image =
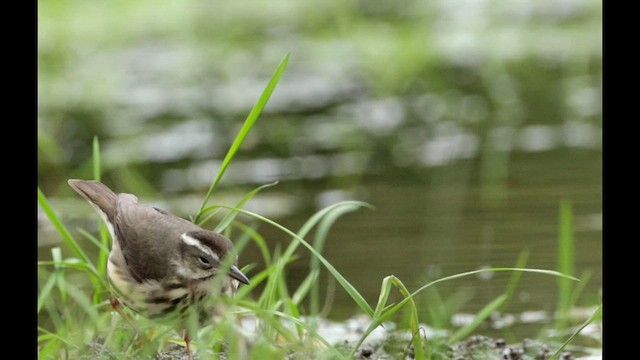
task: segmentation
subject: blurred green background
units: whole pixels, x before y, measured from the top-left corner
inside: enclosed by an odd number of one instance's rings
[[[226,174],[212,202],[231,205],[252,188],[278,179],[280,183],[251,201],[247,207],[296,231],[317,209],[344,199],[366,200],[377,208],[347,215],[334,226],[323,253],[374,304],[384,275],[397,275],[411,290],[435,278],[488,266],[513,266],[524,248],[531,251],[527,267],[556,269],[560,201],[567,200],[573,205],[576,254],[575,276],[589,278],[578,304],[598,304],[602,282],[602,3],[594,0],[494,1],[483,0],[259,1],[108,1],[38,1],[38,184],[67,223],[95,230],[97,217],[66,185],[67,178],[91,178],[91,140],[98,135],[102,152],[103,181],[118,191],[136,193],[143,202],[156,204],[185,217],[195,214],[232,140],[284,54],[291,52],[290,63],[261,117]],[[456,312],[475,312],[505,288],[508,273],[447,283],[417,301],[429,319],[433,297],[441,297]],[[551,312],[556,308],[556,282],[552,277],[526,274],[509,309],[518,314],[534,311]],[[61,246],[45,217],[39,214],[39,253],[48,260],[51,246]],[[340,319],[354,314],[356,308],[346,294],[336,288],[329,317]],[[263,224],[259,230],[272,246],[290,241],[280,232]],[[293,285],[300,281],[295,269],[307,269],[308,254],[302,256],[287,273]],[[249,246],[240,257],[241,265],[261,261],[257,248]],[[543,325],[536,323],[522,330],[532,332]]]

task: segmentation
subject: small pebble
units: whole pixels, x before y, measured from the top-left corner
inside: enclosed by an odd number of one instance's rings
[[[573,360],[575,359],[571,353],[569,352],[562,352],[560,356],[560,359],[565,360]]]
[[[363,346],[359,351],[359,353],[360,357],[365,358],[369,358],[373,353],[374,352],[371,346]]]

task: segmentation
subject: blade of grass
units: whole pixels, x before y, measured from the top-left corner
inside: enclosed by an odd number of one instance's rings
[[[149,195],[156,194],[157,191],[154,185],[136,169],[128,166],[119,166],[118,171],[113,173],[114,188],[121,189],[128,189],[128,192],[134,193],[139,197],[143,197]]]
[[[392,281],[395,276],[391,275],[384,278],[382,282],[381,289],[377,305],[372,316],[374,318],[378,318],[382,312],[386,307],[387,300],[390,295],[392,286]]]
[[[286,276],[276,276],[278,277],[271,279],[278,285],[276,286],[277,290],[277,297],[282,301],[287,301],[291,296],[289,291],[288,288],[286,280]]]
[[[99,249],[97,265],[98,274],[98,279],[92,278],[91,280],[96,290],[100,287],[100,285],[104,286],[104,283],[100,284],[100,282],[104,279],[106,271],[106,266],[109,253],[108,246],[109,236],[106,224],[101,220],[99,220],[98,228],[100,229],[100,240],[98,243],[93,236],[86,236],[89,234],[86,231],[82,230],[84,235],[90,240],[94,242]],[[94,180],[101,181],[101,157],[100,146],[98,136],[94,136],[93,141],[92,154],[93,176]],[[102,300],[99,290],[94,292],[93,300],[94,304],[100,303]]]
[[[461,340],[469,335],[486,319],[506,302],[508,298],[508,294],[504,293],[493,300],[479,311],[471,322],[461,328],[448,339],[447,344],[451,345],[456,342]]]
[[[423,348],[422,339],[420,335],[420,325],[419,321],[417,308],[412,298],[409,302],[411,320],[410,325],[413,336],[414,350],[414,355],[415,359],[420,360],[424,360],[425,356]],[[393,285],[397,287],[401,294],[405,297],[409,297],[409,292],[402,282],[398,278],[394,276],[392,280]]]
[[[303,238],[317,223],[319,223],[313,245],[314,255],[320,255],[329,230],[335,221],[341,216],[349,212],[354,211],[360,207],[369,205],[368,204],[357,202],[350,202],[346,201],[337,203],[320,210],[305,223],[297,234],[299,238]],[[319,292],[317,280],[311,289],[311,314],[317,314],[319,310]],[[310,271],[318,270],[317,273],[320,273],[319,263],[322,262],[321,257],[315,256],[310,259]],[[294,241],[289,246],[284,255],[285,258],[293,253],[300,243],[299,241]],[[370,306],[367,305],[362,311],[371,310]],[[357,297],[359,295],[352,294]],[[336,278],[339,282],[341,280]]]
[[[363,207],[374,209],[374,206],[363,202],[357,201],[343,201],[331,205],[324,208],[312,215],[303,225],[297,233],[298,236],[304,238],[309,231],[325,217],[331,212],[335,211],[340,208],[345,207],[351,209],[350,211]],[[293,245],[297,245],[296,241]]]
[[[337,203],[322,209],[309,218],[303,225],[296,235],[301,238],[304,238],[316,224],[320,224],[316,239],[316,243],[312,246],[317,249],[319,239],[326,235],[331,224],[337,219],[336,215],[339,216],[345,213],[358,209],[361,205],[347,202]],[[294,255],[296,250],[300,244],[298,241],[292,241],[288,246],[277,264],[273,274],[275,278],[284,283],[285,278],[284,273],[286,264],[290,261],[289,259]],[[311,311],[311,314],[317,314],[317,308]],[[324,222],[325,226],[321,226]],[[312,257],[312,260],[316,258]]]
[[[250,301],[242,301],[237,304],[242,307],[250,310],[250,315],[255,315],[263,322],[269,325],[269,330],[273,331],[275,334],[266,333],[267,338],[270,339],[277,340],[278,336],[282,337],[287,342],[296,342],[296,336],[291,331],[289,327],[283,325],[277,318],[281,318],[287,320],[296,325],[305,326],[302,320],[284,312],[265,308],[254,302]]]
[[[322,253],[325,241],[328,236],[329,231],[335,222],[343,215],[354,210],[352,207],[337,207],[334,211],[328,212],[326,216],[324,216],[319,224],[315,234],[313,246],[318,253]],[[312,281],[312,286],[310,290],[310,314],[317,315],[320,310],[319,287],[320,285],[318,281]],[[317,279],[320,273],[320,263],[318,257],[312,257],[310,260],[310,273],[314,273]]]
[[[268,184],[261,185],[245,195],[235,206],[237,208],[243,208],[244,205],[259,192],[264,189],[270,187],[277,185],[278,183],[276,180],[275,182]],[[214,231],[218,232],[222,232],[234,220],[237,215],[237,211],[230,211],[218,224],[215,228]]]
[[[280,263],[279,265],[281,254],[281,249],[279,244],[277,244],[274,250],[273,257],[274,261],[273,265],[268,268],[267,279],[265,287],[261,295],[258,300],[258,302],[263,308],[268,309],[274,309],[273,305],[276,301],[277,284],[278,280],[277,272],[279,269]]]
[[[61,315],[59,310],[56,306],[55,296],[42,296],[42,305],[45,309],[50,321],[52,322],[53,326],[60,335],[68,330],[64,325],[64,321]],[[38,269],[40,279],[41,278],[52,278],[55,285],[56,282],[55,277],[53,274],[46,271],[42,269]]]
[[[572,221],[573,223],[572,205],[568,200],[560,201],[559,218],[558,259],[558,271],[567,274],[574,274],[575,253],[574,249],[573,228]],[[562,278],[557,278],[558,294],[558,317],[555,325],[559,329],[566,328],[568,313],[571,307],[571,295],[573,288],[573,284],[568,279]]]
[[[103,244],[102,241],[99,240],[94,236],[85,230],[81,228],[77,228],[76,230],[88,240],[96,246],[100,252],[104,252],[109,253],[109,251],[108,247]]]
[[[38,298],[37,307],[37,313],[39,314],[42,307],[46,299],[49,297],[52,290],[56,282],[56,277],[52,276],[49,276],[44,284],[40,289]]]
[[[266,266],[271,266],[272,262],[271,256],[266,242],[262,235],[253,228],[241,223],[236,223],[234,226],[238,227],[243,233],[250,235],[252,239],[256,245],[259,249]]]
[[[594,312],[572,335],[550,356],[550,360],[554,359],[558,359],[560,354],[565,347],[572,342],[575,337],[587,326],[597,318],[602,317],[602,305],[601,303]]]
[[[70,233],[62,223],[54,212],[45,196],[38,186],[38,203],[64,241],[70,248],[75,255],[88,265],[89,269],[96,275],[98,275],[96,268]]]
[[[515,293],[517,286],[522,275],[522,272],[513,272],[507,285],[506,291],[505,293],[507,297],[502,305],[500,310],[504,312],[507,308],[510,301]],[[529,250],[525,248],[520,254],[515,266],[517,268],[525,268],[529,255]]]
[[[446,301],[442,296],[436,287],[431,287],[425,291],[425,296],[419,299],[423,303],[422,307],[426,307],[428,316],[429,324],[436,328],[446,328],[450,326],[450,320],[452,315],[460,312],[463,307],[473,298],[474,291],[467,288],[461,288],[457,290],[452,294],[448,295]]]
[[[354,201],[344,201],[327,207],[314,214],[301,228],[298,234],[294,234],[289,230],[270,220],[245,210],[237,209],[238,211],[271,224],[279,228],[285,232],[293,236],[295,240],[302,239],[311,229],[316,224],[332,213],[337,211],[341,214],[362,207],[371,207],[370,205],[362,202]],[[299,241],[293,241],[287,248],[285,252],[282,256],[274,257],[276,265],[273,270],[269,275],[270,281],[267,281],[266,287],[261,296],[260,301],[266,308],[270,308],[276,298],[277,290],[282,288],[280,283],[285,281],[285,277],[283,273],[285,265],[290,262],[295,250],[299,244]],[[364,300],[359,293],[353,293],[354,287],[349,284],[345,290],[355,299],[357,304],[365,307],[361,308],[366,312],[372,311],[368,304],[361,302]],[[215,205],[207,208],[205,211],[209,211],[218,208],[223,208],[236,209],[231,207]],[[341,285],[345,285],[344,279],[337,279]],[[303,246],[314,248],[305,241]],[[334,274],[341,276],[334,268]],[[315,254],[320,255],[317,251],[312,250]],[[281,294],[285,297],[289,294]]]
[[[560,273],[556,271],[543,269],[519,268],[484,268],[480,269],[456,274],[441,278],[424,285],[412,293],[406,298],[394,306],[394,308],[399,308],[420,292],[438,283],[479,274],[483,272],[495,272],[516,271],[549,275],[561,277],[576,281],[580,281],[580,280],[572,276]]]
[[[349,359],[328,342],[328,341],[318,334],[311,328],[307,327],[303,320],[292,316],[283,312],[266,309],[261,307],[253,301],[246,301],[244,302],[239,302],[238,305],[244,308],[248,309],[248,311],[240,311],[239,314],[244,314],[255,315],[258,317],[268,319],[274,326],[283,331],[283,334],[288,334],[285,338],[289,341],[295,340],[288,331],[279,322],[275,321],[274,316],[291,322],[308,330],[308,336],[317,339],[326,348],[330,350],[337,359]]]
[[[572,296],[570,302],[572,306],[576,304],[580,296],[591,279],[593,272],[592,270],[586,270],[586,271],[582,273],[581,277],[580,277],[582,281],[574,288],[572,292]]]
[[[362,310],[369,315],[373,315],[373,310],[364,298],[351,283],[349,283],[343,275],[341,275],[335,267],[319,253],[305,240],[285,227],[265,217],[243,209],[237,209],[237,211],[246,215],[252,217],[269,224],[279,229],[295,239],[298,242],[308,249],[315,257],[319,258],[320,262],[322,263],[359,307]],[[346,201],[341,203],[335,204],[337,206],[344,204],[352,205],[360,207],[370,206],[366,203],[355,201]],[[220,207],[231,208],[224,206],[220,205]]]
[[[292,298],[288,298],[285,302],[287,306],[288,313],[293,317],[297,319],[301,318],[300,317],[300,313],[298,305],[295,302]],[[304,336],[304,329],[302,325],[297,324],[295,325],[297,333],[299,339],[302,339]]]
[[[207,193],[199,211],[195,217],[194,221],[197,225],[202,215],[203,211],[211,196],[225,172],[235,154],[258,118],[261,112],[266,105],[278,82],[287,65],[291,53],[287,53],[280,63],[258,100],[250,112],[222,162],[222,163]]]
[[[73,258],[69,258],[64,260],[50,260],[38,261],[38,266],[54,266],[55,270],[68,269],[72,269],[85,271],[89,270],[85,263],[81,262],[79,259]]]
[[[322,209],[310,217],[303,225],[296,235],[303,239],[309,231],[327,215],[342,208],[346,208],[347,210],[340,212],[352,211],[362,206],[373,207],[368,204],[357,202],[343,202],[341,203],[337,203]],[[278,257],[273,271],[270,275],[271,278],[278,279],[284,279],[282,273],[286,264],[290,262],[299,244],[297,241],[292,241],[285,251],[285,253]],[[268,284],[269,287],[270,282]]]
[[[319,270],[316,269],[311,271],[298,287],[292,296],[292,299],[295,304],[298,305],[300,304],[308,292],[315,281],[318,275]]]
[[[93,145],[92,149],[93,151],[92,155],[93,163],[93,176],[94,180],[100,181],[101,179],[100,153],[99,141],[97,136],[94,136],[93,141]]]
[[[60,294],[60,296],[63,302],[66,301],[67,293],[66,288],[67,288],[66,284],[66,280],[64,274],[64,268],[59,264],[63,262],[62,261],[61,249],[58,247],[53,247],[51,251],[54,267],[53,277],[56,279],[56,284]]]
[[[223,210],[219,209],[212,209],[216,206],[212,207],[211,207],[204,210],[201,218],[197,224],[201,226],[206,223],[212,218],[219,212]],[[190,221],[195,223],[196,219],[191,216],[189,217]],[[207,214],[206,216],[203,214]]]
[[[441,278],[426,284],[407,296],[403,300],[389,308],[377,317],[372,319],[372,321],[368,328],[366,329],[352,350],[350,356],[353,356],[358,349],[371,332],[396,313],[404,306],[415,296],[422,291],[441,282],[448,281],[464,277],[475,275],[484,272],[518,271],[536,273],[563,277],[578,281],[580,280],[571,276],[560,273],[556,271],[542,269],[510,268],[486,268],[482,269],[456,274]]]
[[[99,324],[98,320],[99,316],[97,311],[89,297],[78,287],[71,283],[67,283],[67,291],[70,297],[74,299],[76,304],[89,316],[92,324]]]
[[[38,338],[38,342],[56,340],[61,342],[68,346],[75,347],[73,348],[80,349],[80,347],[74,343],[69,341],[64,337],[60,336],[57,334],[49,332],[48,330],[38,326],[38,331],[44,333],[43,335],[39,335]]]

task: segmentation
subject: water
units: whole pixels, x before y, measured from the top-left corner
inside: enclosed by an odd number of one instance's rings
[[[155,5],[159,16],[150,16],[133,4],[117,10],[130,21],[121,24],[100,5],[93,8],[73,2],[57,7],[42,2],[39,32],[39,183],[65,221],[92,229],[96,222],[86,217],[90,210],[66,185],[66,178],[90,178],[91,139],[100,136],[104,180],[115,189],[135,193],[142,199],[186,217],[195,213],[236,132],[277,64],[287,51],[293,51],[290,64],[263,114],[227,172],[212,202],[231,205],[256,185],[280,181],[247,204],[247,208],[296,230],[318,209],[341,200],[357,199],[376,206],[345,215],[334,225],[324,249],[325,257],[374,305],[384,276],[395,275],[411,290],[440,277],[487,267],[512,267],[525,250],[529,252],[527,267],[556,270],[560,202],[567,199],[573,205],[576,248],[576,276],[589,279],[578,304],[597,304],[602,283],[602,187],[600,10],[598,2],[503,2],[499,8],[477,0],[458,7],[447,1],[424,3],[407,1],[401,8],[375,1],[352,8],[339,2],[319,8],[275,6],[264,13],[247,12],[241,5],[226,5],[224,11],[206,12],[196,2],[177,7]],[[455,314],[474,313],[503,292],[511,273],[498,273],[464,278],[437,285],[436,290],[417,298],[424,321],[437,323],[437,297]],[[542,321],[522,331],[534,337],[556,308],[556,280],[541,274],[524,274],[508,309],[512,314],[543,311]],[[357,311],[347,294],[322,278],[321,283],[332,297],[330,317],[342,320]],[[41,217],[39,258],[50,259],[49,247],[59,245],[59,239]],[[301,251],[299,260],[290,265],[287,276],[293,288],[306,276],[308,253]],[[272,248],[291,241],[278,230],[261,224],[260,231]],[[257,248],[249,244],[239,262],[262,264]],[[225,22],[225,31],[211,27]],[[302,18],[307,28],[297,27]]]
[[[376,300],[383,276],[396,275],[410,288],[415,289],[429,280],[485,267],[513,267],[522,251],[530,251],[528,268],[556,269],[559,220],[558,205],[561,200],[570,200],[574,206],[577,267],[576,276],[587,270],[594,271],[589,290],[592,300],[601,283],[601,179],[591,176],[601,171],[598,152],[587,153],[562,151],[541,154],[524,154],[514,157],[511,180],[500,199],[484,199],[473,173],[478,161],[468,161],[442,168],[426,170],[419,174],[379,174],[368,176],[350,198],[360,199],[376,206],[375,210],[364,209],[346,216],[335,224],[325,250],[326,257],[372,302]],[[514,302],[514,308],[523,310],[542,309],[550,312],[555,309],[556,293],[555,279],[547,276],[529,274],[524,276]],[[470,311],[476,311],[504,290],[508,274],[497,274],[488,278],[473,277],[439,285],[444,292],[468,288],[472,293],[466,308]],[[344,292],[336,291],[335,312],[348,314],[353,306]],[[312,212],[307,211],[282,221],[296,229]],[[303,261],[291,265],[289,275],[293,281],[302,279],[296,276],[297,269],[303,275],[305,266]],[[283,235],[262,226],[265,238],[284,243]],[[317,198],[323,193],[322,186],[312,186],[304,188]],[[572,183],[575,178],[585,179],[581,184]],[[256,258],[248,255],[244,261]]]

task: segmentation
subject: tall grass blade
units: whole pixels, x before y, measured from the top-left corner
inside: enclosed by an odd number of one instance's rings
[[[600,318],[602,315],[602,305],[601,303],[594,312],[571,336],[550,356],[549,360],[558,359],[561,353],[566,346],[570,344],[577,335],[587,326],[596,319]]]
[[[94,283],[94,287],[98,288],[98,282],[103,280],[106,274],[106,268],[109,252],[109,233],[106,225],[100,218],[98,225],[100,236],[100,242],[96,244],[100,250],[98,254],[97,267],[98,275],[99,279],[90,279]],[[101,163],[100,146],[98,137],[94,135],[92,153],[93,167],[93,176],[94,180],[101,181],[101,170],[102,172]],[[100,303],[102,299],[99,291],[95,291],[93,299],[94,303]],[[92,241],[96,239],[92,237],[88,237]]]
[[[253,228],[241,223],[236,223],[235,226],[239,228],[242,232],[249,235],[252,239],[258,248],[267,267],[271,265],[272,261],[268,246],[264,238],[260,233]]]
[[[311,271],[298,287],[292,296],[292,299],[296,305],[299,305],[307,294],[308,294],[311,287],[315,281],[318,275],[319,269]]]
[[[37,265],[42,266],[54,266],[57,272],[63,269],[71,269],[78,270],[86,272],[90,272],[90,270],[86,264],[76,258],[69,258],[65,260],[60,260],[38,261]]]
[[[429,323],[432,326],[436,328],[447,328],[450,324],[451,314],[455,313],[455,309],[460,307],[459,301],[460,295],[464,292],[459,291],[453,295],[449,296],[446,301],[443,298],[438,289],[434,287],[429,289],[426,293],[425,300],[423,300],[426,305]],[[453,307],[451,304],[452,302],[456,304]],[[465,298],[472,298],[469,296],[465,296]]]
[[[330,217],[334,219],[325,224],[331,223],[336,219],[329,215],[335,212],[342,214],[349,211],[353,211],[361,207],[371,207],[368,204],[356,201],[344,201],[327,207],[317,212],[302,226],[300,231],[296,234],[276,223],[259,215],[241,209],[218,205],[209,207],[203,211],[207,212],[216,208],[225,208],[234,210],[275,226],[293,237],[295,241],[292,242],[281,256],[274,256],[274,262],[275,266],[270,270],[269,279],[259,301],[265,308],[273,308],[276,299],[289,296],[286,286],[284,272],[285,265],[292,261],[297,246],[301,243],[306,247],[308,247],[314,256],[321,256],[319,252],[312,246],[302,239],[315,225],[326,217]],[[371,308],[353,286],[346,281],[329,262],[323,259],[321,261],[344,288],[347,292],[361,308],[365,312],[372,313]],[[277,296],[279,290],[279,296]]]
[[[66,279],[64,275],[64,267],[61,266],[62,260],[62,256],[60,247],[53,247],[51,251],[54,267],[53,277],[55,278],[57,287],[59,291],[62,302],[66,301],[67,293]]]
[[[384,311],[376,317],[372,317],[372,321],[368,328],[363,333],[363,334],[352,351],[353,355],[357,349],[364,341],[369,334],[405,306],[414,296],[428,288],[441,282],[454,280],[460,278],[475,275],[484,272],[520,271],[523,272],[537,273],[556,276],[563,277],[577,281],[580,281],[577,278],[554,271],[550,270],[540,269],[514,268],[486,268],[482,269],[456,274],[438,279],[428,283],[407,296],[402,300]]]
[[[461,328],[448,339],[447,343],[450,345],[463,339],[470,335],[478,326],[494,312],[503,305],[508,298],[508,296],[506,293],[500,295],[484,307],[479,311],[471,322]]]
[[[417,307],[412,299],[407,300],[411,295],[402,282],[396,277],[392,275],[384,278],[382,283],[380,296],[372,317],[373,321],[365,331],[351,351],[350,356],[353,357],[364,341],[373,330],[383,323],[375,320],[382,318],[382,312],[390,308],[385,306],[391,291],[391,285],[395,286],[409,303],[410,309],[410,327],[413,335],[412,340],[414,344],[414,355],[416,359],[425,359],[425,355],[423,351],[422,339],[420,333],[420,327],[418,316]]]
[[[261,306],[266,309],[272,309],[277,297],[276,294],[277,293],[279,277],[277,273],[278,268],[281,255],[281,251],[280,246],[276,246],[273,257],[274,261],[273,265],[265,271],[267,274],[268,279],[266,283],[265,287],[258,301]]]
[[[135,193],[138,197],[142,197],[146,195],[156,194],[157,191],[154,185],[136,169],[131,169],[126,166],[119,166],[114,178],[115,184],[114,188],[123,189],[128,189],[128,192]]]
[[[300,238],[304,238],[316,224],[320,223],[320,224],[334,213],[343,214],[350,211],[353,211],[360,207],[360,204],[345,202],[341,202],[332,205],[318,211],[307,220],[296,234]],[[285,279],[284,274],[285,266],[294,255],[296,250],[301,243],[297,241],[292,241],[288,246],[276,266],[272,275],[280,281],[284,281]],[[316,243],[313,247],[315,249],[320,238],[316,236]],[[318,236],[322,237],[323,230],[321,229]],[[317,314],[317,308],[310,313]],[[334,220],[330,220],[327,224],[331,224]],[[319,254],[321,252],[316,250]]]
[[[575,256],[573,232],[573,215],[571,202],[564,200],[560,202],[559,219],[558,260],[558,266],[557,270],[562,273],[569,274],[573,274],[575,265]],[[563,278],[557,278],[558,292],[558,317],[556,325],[559,329],[563,328],[567,326],[567,316],[572,304],[571,304],[573,285],[570,280]]]
[[[104,252],[109,253],[109,250],[107,246],[105,246],[101,240],[99,240],[94,236],[85,230],[81,228],[77,228],[76,230],[88,240],[97,247],[100,252]]]
[[[57,231],[65,242],[70,248],[75,255],[88,265],[94,274],[97,274],[95,267],[89,258],[84,252],[77,242],[56,215],[45,196],[38,186],[38,203]]]
[[[517,271],[512,273],[506,288],[506,298],[500,310],[504,312],[507,308],[510,301],[513,297],[515,293],[518,284],[523,273]],[[520,254],[515,266],[517,268],[525,268],[529,255],[529,250],[525,248]]]
[[[384,278],[382,282],[381,289],[377,305],[372,316],[374,319],[380,316],[382,312],[386,307],[387,301],[390,295],[393,283],[392,282],[395,276],[391,275]]]
[[[579,298],[582,294],[586,286],[589,282],[590,281],[593,274],[593,270],[587,270],[582,273],[581,277],[580,277],[582,281],[578,284],[575,287],[572,292],[572,296],[570,302],[572,305],[577,304],[577,302]]]
[[[276,227],[290,236],[309,250],[313,256],[317,257],[332,275],[359,307],[364,312],[369,315],[373,315],[373,310],[364,298],[351,283],[349,283],[343,275],[327,260],[318,252],[314,248],[314,247],[305,240],[285,227],[265,217],[243,209],[237,209],[237,211],[246,215],[252,217]],[[343,205],[350,205],[360,207],[365,207],[369,204],[357,201],[345,201],[334,205],[336,206]],[[232,208],[220,205],[219,207]]]
[[[237,208],[241,208],[252,198],[263,189],[277,185],[279,183],[276,181],[269,184],[265,184],[258,187],[254,189],[245,195],[235,206]],[[238,212],[232,210],[221,220],[215,228],[214,231],[221,232],[225,229],[232,223],[236,216],[237,216]]]
[[[44,284],[40,289],[39,292],[37,304],[37,313],[40,313],[40,311],[45,301],[50,295],[53,288],[56,283],[56,277],[52,276],[49,276]]]
[[[56,306],[56,302],[54,296],[47,297],[43,297],[43,306],[46,310],[48,316],[53,325],[53,326],[60,335],[68,330],[67,329],[64,324],[64,320],[59,310]],[[51,277],[55,279],[55,276],[51,275]],[[55,284],[57,280],[54,280]]]
[[[70,297],[74,299],[79,308],[83,310],[91,319],[91,324],[98,324],[98,313],[92,302],[88,296],[81,290],[76,286],[71,283],[67,283],[67,291]]]
[[[93,169],[93,179],[99,181],[101,181],[101,175],[100,154],[100,150],[98,138],[97,136],[94,136],[93,141],[92,151]]]
[[[195,217],[194,222],[198,224],[207,203],[237,151],[258,118],[261,112],[266,105],[288,63],[290,53],[287,53],[280,63],[258,100],[250,112],[228,151],[207,193],[199,211]]]
[[[44,333],[43,335],[39,335],[38,338],[38,342],[56,340],[61,342],[68,346],[75,347],[73,348],[80,349],[80,347],[72,342],[69,341],[65,338],[57,334],[49,332],[48,330],[38,326],[38,331]]]
[[[260,318],[265,319],[276,329],[282,332],[279,334],[284,336],[287,341],[294,341],[295,339],[291,334],[276,318],[280,318],[302,327],[308,330],[308,336],[319,341],[323,346],[323,348],[327,349],[338,359],[348,359],[345,355],[340,352],[325,339],[314,331],[313,328],[307,327],[303,320],[282,312],[263,308],[254,302],[248,301],[244,301],[237,303],[242,307],[248,309],[253,314]]]
[[[424,360],[425,356],[422,343],[422,338],[420,332],[420,325],[419,321],[417,308],[412,298],[409,302],[411,320],[410,321],[410,325],[413,336],[414,349],[414,353],[415,359],[420,360]],[[409,296],[409,292],[402,282],[395,275],[392,279],[392,283],[396,286],[402,295],[402,296],[407,297]]]
[[[325,241],[328,236],[329,231],[335,222],[343,215],[354,210],[352,207],[339,207],[332,211],[327,213],[318,226],[314,238],[313,247],[320,253],[322,253]],[[319,281],[312,281],[312,286],[310,290],[310,314],[317,315],[320,310],[320,293],[319,288],[320,286]],[[315,278],[314,280],[318,278],[320,274],[320,260],[316,257],[312,257],[310,260],[310,274],[315,274]]]

